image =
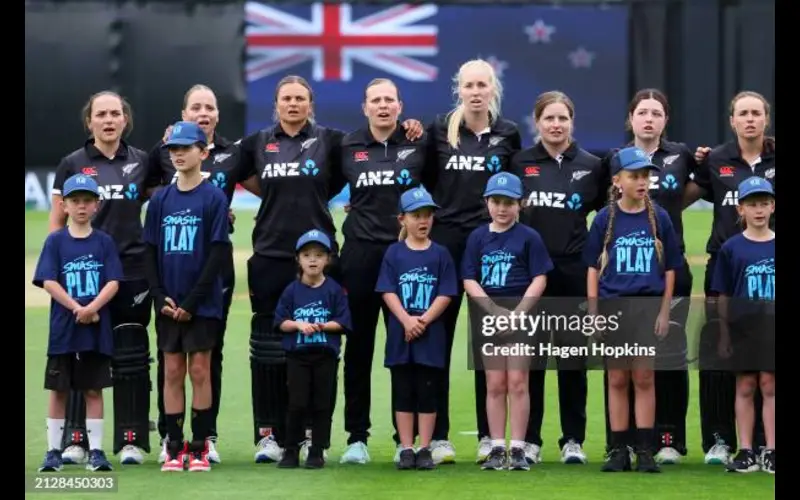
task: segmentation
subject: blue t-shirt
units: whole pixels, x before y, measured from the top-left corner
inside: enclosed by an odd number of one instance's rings
[[[458,295],[457,276],[456,269],[451,256],[446,248],[434,242],[425,250],[414,250],[409,248],[404,240],[391,245],[385,253],[376,286],[376,291],[380,293],[393,293],[397,295],[405,310],[412,316],[421,316],[429,309],[438,296],[452,297]],[[384,367],[407,364],[418,364],[440,368],[445,367],[446,349],[446,337],[444,324],[441,316],[427,326],[422,336],[410,342],[406,342],[404,326],[394,314],[390,314],[386,339]]]
[[[599,298],[626,296],[662,296],[665,290],[665,271],[679,269],[683,264],[683,259],[676,234],[667,212],[657,205],[653,204],[656,215],[657,232],[663,246],[663,265],[659,264],[655,244],[655,240],[646,209],[636,214],[623,211],[616,206],[613,222],[613,231],[608,246],[608,263],[599,279]],[[583,254],[584,261],[588,266],[599,270],[600,266],[599,260],[604,247],[604,242],[609,221],[609,208],[605,207],[597,213],[592,222]]]
[[[44,288],[44,281],[57,281],[71,297],[82,306],[88,306],[109,282],[123,280],[123,272],[118,250],[113,240],[107,233],[94,228],[88,237],[76,238],[71,235],[67,227],[47,235],[34,275],[33,285]],[[56,355],[92,351],[111,356],[113,352],[113,338],[110,312],[108,304],[98,311],[100,322],[86,325],[78,323],[74,314],[52,298],[50,312],[50,330],[47,355]]]
[[[730,304],[729,317],[742,315],[747,312],[757,313],[761,311],[758,304],[775,301],[775,237],[769,241],[758,242],[748,239],[741,233],[730,238],[724,243],[719,251],[711,285],[712,290],[733,298]]]
[[[283,322],[287,320],[311,323],[324,323],[332,321],[341,325],[344,331],[340,332],[317,332],[307,335],[301,332],[291,333],[284,332],[282,344],[285,351],[293,351],[308,348],[326,348],[331,349],[337,357],[341,348],[341,335],[352,330],[351,316],[347,300],[340,284],[330,277],[326,277],[322,284],[317,287],[312,287],[298,280],[294,281],[287,286],[280,298],[275,313],[274,327],[278,329]]]
[[[462,280],[476,280],[489,297],[522,297],[536,276],[545,275],[554,267],[540,234],[536,230],[516,222],[512,227],[503,232],[491,232],[489,223],[478,227],[468,237],[461,267]]]
[[[189,191],[180,191],[175,183],[158,190],[149,203],[145,219],[144,240],[158,249],[158,275],[166,296],[172,298],[178,306],[188,297],[200,277],[210,253],[212,243],[230,243],[227,199],[222,191],[205,180]],[[214,281],[211,293],[198,303],[195,316],[223,319],[223,292],[222,275],[218,274]]]

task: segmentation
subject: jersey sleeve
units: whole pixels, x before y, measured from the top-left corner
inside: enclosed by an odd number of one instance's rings
[[[522,143],[521,134],[518,127],[515,127],[513,131],[509,137],[509,150],[510,156],[512,156],[519,152],[522,148]]]
[[[64,184],[67,179],[76,173],[72,162],[65,156],[60,162],[56,169],[52,189],[52,194],[61,195]]]
[[[375,292],[380,293],[397,293],[397,273],[393,264],[394,257],[397,252],[393,249],[396,247],[391,247],[385,252],[376,284]]]
[[[472,232],[468,237],[461,264],[461,270],[462,280],[474,280],[480,282],[480,260],[480,237],[479,228]]]
[[[57,245],[58,233],[51,233],[46,238],[35,270],[32,283],[38,287],[43,288],[45,281],[58,281],[59,269],[59,255]]]
[[[592,204],[591,209],[598,213],[603,207],[608,206],[608,192],[612,183],[610,165],[610,155],[605,158],[600,160],[598,176],[598,195]]]
[[[438,291],[438,296],[454,297],[458,295],[457,269],[450,253],[446,248],[442,247],[440,252],[438,276],[439,280]]]
[[[285,288],[281,295],[275,310],[275,317],[273,327],[276,332],[280,332],[280,325],[287,320],[294,320],[292,312],[294,308],[292,296],[293,298],[294,281]]]
[[[165,172],[162,164],[161,147],[164,142],[160,141],[151,149],[148,155],[147,162],[147,176],[145,182],[145,187],[148,188],[159,186],[163,184],[167,184],[168,180],[164,178],[165,176]]]
[[[333,129],[328,129],[329,152],[328,159],[330,171],[329,188],[329,196],[331,199],[338,195],[344,188],[347,183],[343,168],[343,152],[342,143],[344,136],[344,132]]]
[[[723,248],[719,251],[713,274],[711,285],[711,290],[720,294],[732,297],[734,288],[733,282],[730,250],[727,245],[723,245]]]
[[[337,286],[333,296],[334,303],[332,308],[333,314],[331,320],[339,324],[343,329],[345,334],[352,332],[352,324],[351,313],[349,308],[348,301],[341,287]]]
[[[524,179],[524,173],[523,162],[521,158],[521,152],[517,151],[519,152],[514,153],[510,160],[509,165],[509,172],[514,175],[515,175],[521,179]],[[528,192],[523,192],[523,198],[527,197]],[[525,188],[525,183],[523,182],[524,191],[528,191]]]
[[[162,195],[163,191],[159,191],[151,199],[148,204],[145,217],[145,221],[143,227],[143,238],[144,242],[158,248],[160,239],[160,210]]]
[[[582,257],[585,264],[589,267],[599,269],[599,258],[603,250],[603,243],[608,219],[607,212],[601,211],[595,217],[592,222],[583,251]]]
[[[683,255],[681,252],[679,242],[673,225],[666,211],[660,209],[659,214],[662,236],[661,234],[664,257],[664,266],[665,270],[677,270],[683,266]]]
[[[711,175],[709,161],[709,157],[708,155],[704,158],[703,162],[698,165],[692,157],[692,163],[695,163],[694,175],[692,180],[701,188],[709,193],[712,189]]]
[[[229,230],[229,222],[227,200],[221,190],[214,189],[210,210],[211,220],[211,236],[210,241],[213,243],[230,243]]]
[[[239,144],[240,150],[238,170],[242,179],[247,179],[253,176],[257,176],[258,172],[255,157],[256,143],[257,143],[260,132],[256,132],[242,139]]]
[[[438,179],[438,142],[435,119],[427,128],[425,132],[428,138],[425,154],[425,161],[421,177],[421,183],[428,192],[433,193],[436,187]]]
[[[103,261],[106,283],[113,281],[121,281],[124,277],[123,267],[119,255],[118,249],[112,238],[108,235],[104,235],[103,248],[104,253],[103,257]]]
[[[542,275],[545,275],[554,268],[554,266],[544,243],[538,232],[534,232],[529,235],[527,249],[528,269],[529,275],[532,279]]]

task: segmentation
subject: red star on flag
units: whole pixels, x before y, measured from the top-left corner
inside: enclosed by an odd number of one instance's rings
[[[552,34],[556,31],[554,26],[545,24],[543,20],[539,19],[535,21],[533,25],[525,26],[524,31],[528,35],[530,43],[550,43]]]
[[[593,61],[596,56],[595,53],[589,52],[582,46],[577,49],[569,54],[568,57],[574,69],[575,68],[588,68],[592,66]]]
[[[492,55],[486,58],[486,62],[490,64],[493,68],[495,72],[497,77],[499,78],[503,77],[504,72],[508,67],[508,63],[504,61],[499,59],[496,56]]]

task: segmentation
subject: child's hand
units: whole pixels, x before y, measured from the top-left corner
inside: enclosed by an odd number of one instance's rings
[[[173,319],[179,322],[187,322],[192,319],[192,315],[189,312],[179,307],[175,311],[174,316],[173,314]]]
[[[73,310],[76,320],[76,322],[83,324],[91,324],[93,316],[97,314],[88,307],[79,307]]]
[[[409,316],[404,322],[405,338],[407,342],[409,342],[414,339],[422,335],[424,332],[426,325],[425,321],[421,317],[417,316]]]
[[[668,334],[669,330],[669,310],[660,312],[656,320],[655,327],[655,334],[657,338],[662,339]]]
[[[172,298],[166,297],[165,300],[165,305],[161,308],[161,313],[174,319],[177,307]]]
[[[94,313],[91,320],[92,323],[96,323],[100,321],[100,317],[98,313]]]
[[[309,335],[319,331],[317,324],[315,324],[304,322],[299,322],[298,327],[301,332],[306,335]]]

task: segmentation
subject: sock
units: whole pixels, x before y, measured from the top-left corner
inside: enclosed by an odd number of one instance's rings
[[[63,434],[65,422],[65,419],[58,419],[46,418],[47,428],[48,451],[53,450],[60,450]]]
[[[492,448],[499,447],[505,449],[506,445],[506,443],[504,439],[492,439]]]
[[[171,443],[182,443],[184,439],[183,434],[183,430],[184,412],[181,413],[165,415],[167,430],[167,435]]]
[[[655,443],[655,432],[654,428],[637,428],[636,434],[637,436],[637,445],[640,451],[652,450]]]
[[[86,425],[88,437],[89,447],[90,450],[101,450],[103,441],[103,419],[92,419],[86,418]]]
[[[205,442],[205,441],[209,435],[210,429],[211,412],[210,409],[199,410],[192,407],[192,419],[191,423],[193,438],[194,442]]]
[[[516,448],[520,449],[524,449],[525,445],[525,442],[520,440],[511,440],[511,441],[510,445],[512,449]]]
[[[627,437],[628,431],[626,430],[624,431],[612,431],[612,444],[611,442],[613,448],[621,448],[627,445],[627,441],[628,441]]]

